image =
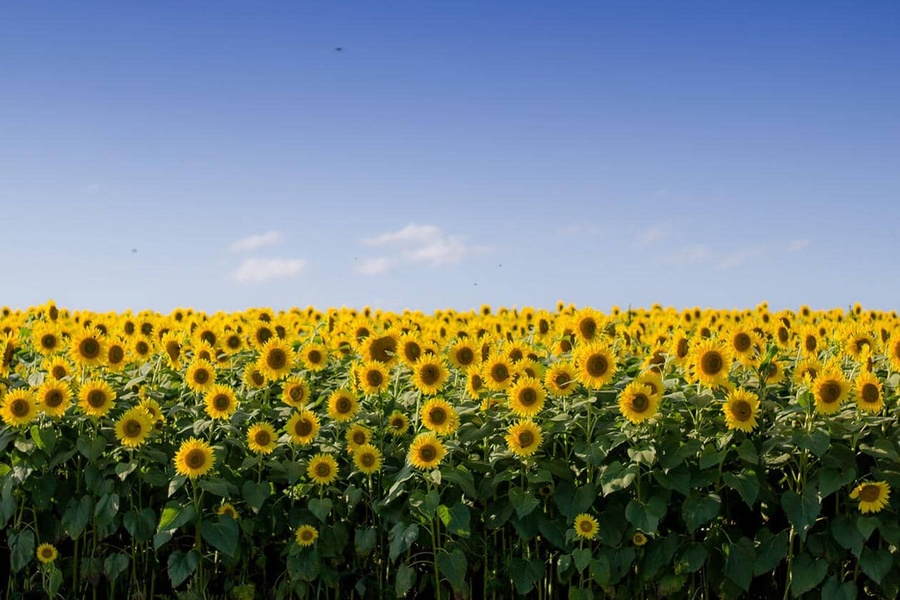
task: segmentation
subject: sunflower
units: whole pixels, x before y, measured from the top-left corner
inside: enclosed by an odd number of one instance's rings
[[[176,370],[180,370],[181,366],[182,346],[182,339],[181,334],[171,331],[164,334],[160,342],[162,348],[165,353],[168,362],[171,367]]]
[[[329,396],[327,403],[327,411],[330,418],[338,422],[345,422],[351,420],[357,413],[359,409],[359,403],[354,393],[347,389],[343,388],[335,391]]]
[[[120,338],[116,337],[108,340],[104,348],[103,362],[110,371],[120,371],[124,369],[128,355],[128,350],[124,341]]]
[[[194,479],[207,473],[212,467],[215,461],[215,456],[210,445],[206,442],[192,437],[192,438],[182,442],[174,458],[175,469],[178,474]]]
[[[145,398],[138,405],[145,410],[149,415],[154,424],[160,424],[165,422],[165,418],[158,402],[150,398]]]
[[[329,354],[327,349],[324,345],[317,343],[309,343],[300,351],[300,359],[307,369],[314,372],[320,371],[327,366],[328,358]]]
[[[260,350],[260,356],[256,366],[265,377],[272,381],[276,381],[288,375],[292,367],[295,360],[295,354],[289,344],[278,338],[270,338]]]
[[[297,528],[295,532],[295,540],[298,545],[302,547],[308,547],[314,544],[318,536],[318,530],[311,525],[304,524]]]
[[[360,347],[360,353],[364,361],[369,362],[377,362],[384,365],[391,366],[398,361],[398,350],[399,336],[392,332],[388,332],[379,336],[372,335],[367,337]]]
[[[547,390],[552,395],[556,397],[566,397],[572,394],[578,388],[577,374],[575,366],[568,362],[558,362],[546,370],[543,380]]]
[[[0,407],[0,415],[5,423],[10,426],[26,425],[35,419],[37,415],[37,403],[33,395],[30,390],[21,389],[18,389],[7,392]]]
[[[495,391],[499,391],[508,389],[512,383],[514,370],[511,362],[506,356],[495,354],[482,363],[482,376],[485,386],[490,389]]]
[[[247,389],[261,389],[266,383],[266,378],[257,368],[252,365],[247,365],[242,376],[242,380]]]
[[[439,392],[449,377],[449,373],[443,362],[443,360],[435,356],[423,355],[413,366],[413,383],[415,387],[425,395],[432,395]]]
[[[376,447],[371,444],[365,444],[358,447],[354,450],[353,457],[354,463],[358,470],[366,475],[371,475],[377,472],[381,469],[382,457],[381,453]]]
[[[56,379],[48,378],[39,386],[37,393],[37,399],[44,413],[52,417],[61,417],[64,415],[71,403],[72,395],[71,389],[67,383]]]
[[[108,413],[113,406],[116,395],[112,388],[106,381],[100,380],[88,380],[81,387],[78,393],[79,400],[78,405],[85,414],[96,417],[101,417]]]
[[[122,445],[128,448],[134,448],[144,443],[153,427],[153,419],[149,413],[144,409],[140,407],[134,407],[125,412],[115,424],[115,429],[116,435]]]
[[[41,543],[36,550],[36,557],[39,562],[43,564],[49,564],[55,561],[58,556],[58,552],[55,546],[49,543]]]
[[[229,419],[236,409],[238,403],[234,392],[229,386],[222,384],[213,384],[206,392],[204,397],[205,411],[207,415],[214,419],[225,420]]]
[[[599,525],[597,519],[589,514],[583,513],[576,516],[574,523],[574,529],[578,537],[587,540],[592,540],[598,535]]]
[[[891,364],[892,369],[896,371],[900,371],[900,329],[896,329],[891,335],[886,344],[886,353]]]
[[[338,466],[336,460],[329,454],[318,453],[311,458],[307,467],[307,476],[319,485],[327,485],[333,482],[337,478],[338,472]]]
[[[426,428],[440,435],[449,435],[456,431],[459,427],[459,417],[457,412],[444,398],[433,398],[425,402],[422,407],[420,412],[422,423]]]
[[[256,348],[262,348],[269,340],[273,338],[275,334],[268,321],[261,320],[251,325],[249,338],[252,345]]]
[[[288,421],[285,429],[289,436],[292,443],[304,445],[309,444],[315,437],[320,429],[320,425],[317,416],[312,412],[307,410],[303,410],[297,413],[294,413]]]
[[[571,324],[575,336],[578,343],[583,344],[589,344],[599,339],[602,334],[605,327],[604,318],[601,312],[591,308],[583,308],[575,315]]]
[[[638,376],[633,380],[650,388],[651,394],[661,400],[662,395],[665,390],[662,376],[657,370],[648,370]]]
[[[61,356],[57,356],[43,360],[41,367],[51,377],[58,380],[61,380],[71,376],[74,372],[74,366],[69,360]]]
[[[401,436],[409,429],[409,421],[406,415],[399,411],[394,411],[388,418],[388,431],[392,436],[397,437]]]
[[[813,391],[816,409],[820,414],[831,414],[837,412],[849,395],[850,385],[840,368],[833,364],[824,368],[813,384]]]
[[[648,539],[642,532],[639,531],[634,533],[632,540],[633,545],[640,547],[644,546],[647,543]]]
[[[451,363],[456,367],[464,370],[474,364],[480,363],[480,353],[477,352],[472,342],[466,339],[462,339],[457,341],[449,350],[447,355]]]
[[[813,358],[806,358],[795,363],[792,375],[792,380],[797,386],[804,385],[811,387],[818,375],[823,369],[821,362]]]
[[[439,466],[446,453],[446,448],[437,436],[431,432],[418,434],[411,444],[409,449],[408,456],[409,463],[413,466],[420,469],[433,469]]]
[[[202,359],[195,359],[189,366],[185,375],[185,382],[189,388],[196,392],[205,392],[212,388],[215,383],[216,375],[215,367],[208,360]]]
[[[760,403],[756,395],[746,390],[738,388],[732,391],[727,394],[726,401],[722,406],[723,411],[727,428],[731,430],[737,429],[746,432],[752,431],[757,425],[757,415]]]
[[[880,411],[884,405],[882,389],[882,383],[875,374],[863,370],[856,379],[855,384],[855,400],[859,409],[867,412],[876,413]]]
[[[507,393],[507,402],[509,407],[513,414],[523,417],[530,417],[535,415],[543,408],[547,394],[538,380],[526,377],[521,377]]]
[[[216,509],[216,514],[219,516],[225,516],[229,517],[234,520],[238,520],[239,515],[236,509],[232,504],[228,503],[224,503]]]
[[[408,332],[401,335],[399,341],[399,356],[401,361],[409,367],[413,367],[417,361],[421,358],[424,353],[421,340],[417,334],[413,332]]]
[[[657,412],[660,400],[658,396],[653,394],[649,386],[632,380],[622,391],[619,396],[618,403],[619,409],[622,415],[632,423],[637,424],[653,417]]]
[[[466,393],[469,398],[476,400],[479,398],[485,386],[483,376],[479,365],[471,365],[466,371]]]
[[[277,436],[274,428],[269,422],[259,422],[250,427],[247,434],[247,441],[249,449],[256,454],[268,455],[277,447]]]
[[[728,339],[733,356],[743,365],[748,366],[754,363],[758,358],[760,351],[763,347],[763,342],[759,335],[751,329],[735,326],[728,335]]]
[[[508,449],[519,457],[526,457],[535,453],[542,441],[542,431],[540,426],[529,420],[519,420],[508,428],[505,438],[507,443]]]
[[[283,402],[288,405],[297,408],[303,408],[309,400],[310,394],[310,387],[304,378],[299,376],[294,376],[287,379],[283,385],[281,397]]]
[[[85,327],[71,338],[69,353],[74,362],[80,366],[98,366],[102,363],[104,354],[104,337],[102,333],[94,327]]]
[[[367,361],[358,367],[356,372],[359,387],[364,394],[375,394],[386,391],[390,383],[389,366],[377,361]]]
[[[31,333],[32,344],[34,349],[44,356],[51,356],[61,351],[63,344],[63,339],[61,331],[59,327],[52,323],[40,323],[36,325]]]
[[[578,349],[574,355],[577,378],[587,389],[598,390],[610,382],[617,368],[615,355],[611,348],[601,343],[591,343]]]
[[[692,350],[689,359],[689,370],[691,381],[710,387],[720,386],[726,382],[732,363],[732,357],[728,347],[713,339],[702,339]]]
[[[530,358],[524,358],[515,364],[517,375],[531,378],[539,380],[542,380],[544,375],[545,370],[542,364]]]
[[[371,441],[372,435],[371,430],[363,425],[357,423],[350,427],[345,435],[349,451],[354,451],[359,447],[367,444]]]
[[[885,480],[878,482],[868,482],[858,485],[850,494],[851,499],[859,499],[859,510],[863,513],[873,513],[881,511],[887,505],[890,494],[890,486]]]

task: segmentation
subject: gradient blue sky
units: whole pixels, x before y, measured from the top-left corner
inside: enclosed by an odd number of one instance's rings
[[[146,2],[4,2],[0,13],[0,303],[20,308],[54,299],[61,306],[99,310],[195,308],[208,311],[264,306],[370,306],[388,309],[476,308],[481,304],[553,308],[558,299],[608,310],[612,305],[750,307],[766,299],[775,308],[847,306],[857,300],[869,308],[899,308],[898,230],[900,223],[900,2],[442,2],[160,1]]]

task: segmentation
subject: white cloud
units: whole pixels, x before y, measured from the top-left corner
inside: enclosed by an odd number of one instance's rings
[[[738,267],[749,261],[759,258],[765,254],[765,248],[761,246],[744,248],[724,257],[719,263],[719,268],[727,270]]]
[[[710,257],[710,253],[708,248],[702,244],[698,244],[679,251],[676,251],[659,258],[659,262],[663,264],[672,265],[684,265],[701,263],[707,261]]]
[[[807,239],[798,239],[790,242],[788,249],[790,251],[800,251],[804,250],[810,246],[810,241]]]
[[[306,260],[302,259],[260,258],[249,258],[244,260],[236,270],[231,274],[232,279],[240,283],[259,283],[274,279],[292,277],[297,275],[304,271],[308,264]]]
[[[489,248],[467,245],[465,237],[445,234],[440,227],[433,225],[412,223],[397,231],[384,233],[378,236],[361,240],[362,245],[396,248],[392,254],[365,258],[358,264],[357,271],[366,275],[375,275],[384,273],[403,264],[422,264],[432,267],[458,264],[471,256],[489,251]]]
[[[669,237],[671,234],[671,227],[668,225],[661,224],[663,225],[656,225],[644,231],[637,236],[636,243],[641,246],[647,246],[659,240]]]
[[[276,231],[270,231],[262,234],[253,235],[243,238],[235,242],[230,246],[231,250],[236,252],[253,250],[262,247],[279,244],[283,239],[283,233]]]

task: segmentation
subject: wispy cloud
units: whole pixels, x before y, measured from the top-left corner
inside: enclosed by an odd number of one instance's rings
[[[357,267],[357,271],[366,275],[376,275],[384,273],[403,264],[423,264],[430,267],[437,267],[457,264],[474,255],[490,251],[487,247],[469,245],[464,236],[445,234],[441,228],[435,225],[410,223],[401,229],[361,240],[362,245],[385,248],[388,254],[364,258]]]
[[[293,259],[271,258],[248,258],[243,260],[237,269],[230,275],[235,282],[247,284],[260,283],[274,279],[293,277],[304,271],[308,264],[306,260],[297,258]]]
[[[253,235],[243,238],[230,245],[231,250],[236,252],[249,251],[259,248],[279,244],[283,239],[283,233],[276,231],[270,231],[263,234]]]
[[[658,224],[642,232],[636,237],[635,242],[641,246],[647,246],[655,242],[669,237],[672,233],[672,227],[666,224]]]
[[[679,250],[677,250],[659,258],[659,263],[669,265],[685,265],[703,263],[710,259],[710,250],[704,245],[698,244]]]
[[[810,245],[810,241],[807,239],[798,239],[790,242],[788,249],[790,251],[801,251],[807,249]]]
[[[727,270],[739,267],[745,263],[761,257],[766,253],[766,249],[762,246],[756,246],[743,248],[726,256],[719,262],[718,266],[720,269]]]

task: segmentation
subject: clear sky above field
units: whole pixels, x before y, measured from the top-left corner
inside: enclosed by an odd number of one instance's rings
[[[20,308],[54,299],[61,306],[99,310],[195,308],[210,311],[262,306],[370,306],[391,309],[477,308],[481,303],[552,308],[559,299],[605,310],[613,305],[751,307],[765,299],[775,308],[846,306],[858,300],[867,308],[900,309],[900,35],[900,3],[894,1],[836,2],[316,2],[280,0],[255,2],[4,2],[0,9],[0,304]]]

